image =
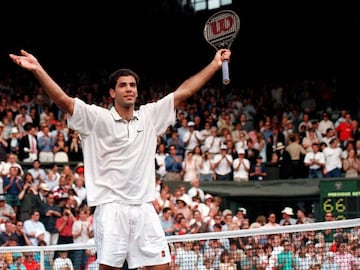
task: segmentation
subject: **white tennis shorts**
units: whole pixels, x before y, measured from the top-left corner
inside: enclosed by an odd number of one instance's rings
[[[146,203],[139,205],[129,205],[115,202],[97,206],[94,215],[94,225],[95,241],[97,252],[97,259],[98,263],[114,267],[122,267],[126,258],[129,268],[136,268],[144,266],[159,265],[169,263],[171,259],[168,244],[166,240],[165,235],[160,223],[159,217],[151,203]]]

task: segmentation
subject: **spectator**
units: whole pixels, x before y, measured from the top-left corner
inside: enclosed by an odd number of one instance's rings
[[[46,203],[42,203],[40,209],[40,221],[44,224],[46,231],[46,236],[45,240],[48,245],[56,245],[58,241],[59,234],[57,229],[56,226],[56,221],[60,216],[61,218],[61,208],[55,204],[54,197],[54,195],[51,191],[46,197]]]
[[[53,270],[74,270],[73,264],[71,259],[68,256],[68,251],[64,250],[60,250],[62,251],[59,251],[59,257],[57,257],[54,261],[53,266]]]
[[[33,209],[40,209],[41,204],[41,200],[38,194],[38,186],[34,184],[33,183],[33,175],[27,172],[25,175],[25,182],[20,193],[19,192],[18,199],[20,200],[20,204],[19,209],[18,218],[23,221],[28,219],[30,218],[30,214]]]
[[[237,158],[233,160],[232,166],[233,170],[233,180],[237,182],[247,181],[249,180],[250,162],[246,157],[245,159],[245,150],[242,148],[241,147],[238,151],[238,156]]]
[[[334,260],[340,267],[340,269],[357,269],[357,268],[359,264],[357,260],[354,256],[354,255],[347,251],[347,244],[345,243],[340,243],[339,246],[339,250],[335,253]]]
[[[233,178],[232,171],[232,167],[233,159],[231,155],[227,154],[227,146],[223,143],[220,148],[221,150],[220,154],[216,154],[213,158],[213,161],[216,178],[216,181],[231,181]]]
[[[184,157],[185,149],[184,142],[182,138],[181,136],[180,138],[178,131],[176,127],[173,127],[171,131],[171,137],[167,139],[166,144],[167,149],[170,149],[170,146],[173,145],[176,147],[176,155],[182,157]]]
[[[46,177],[46,170],[41,167],[41,163],[40,160],[37,159],[32,162],[32,168],[28,169],[27,173],[28,172],[32,174],[34,178],[34,184],[35,184],[39,185],[45,181]]]
[[[25,266],[22,261],[22,254],[17,252],[16,251],[13,255],[13,261],[9,266],[9,270],[27,270]]]
[[[340,177],[341,175],[342,164],[341,155],[342,151],[340,147],[338,145],[338,140],[335,138],[329,142],[329,146],[324,149],[323,151],[325,158],[325,164],[324,175],[327,177]]]
[[[217,131],[218,131],[217,127],[213,126],[212,128],[211,126],[211,133],[205,140],[203,144],[202,150],[203,152],[208,151],[210,155],[210,156],[212,159],[215,155],[220,153],[220,147],[222,143],[222,142],[219,136],[218,138]]]
[[[37,237],[42,233],[45,233],[46,229],[44,225],[40,220],[40,211],[37,209],[33,209],[31,213],[30,214],[30,218],[24,221],[24,229],[28,237],[32,244],[32,245],[36,246],[38,245],[38,241]]]
[[[68,155],[69,161],[82,161],[83,159],[83,152],[81,142],[78,131],[70,130],[69,134],[69,138],[67,142],[68,151]]]
[[[213,162],[210,156],[210,153],[206,150],[203,154],[201,158],[199,165],[198,163],[199,173],[199,178],[200,182],[212,182],[214,178],[214,172],[213,168],[214,168]]]
[[[202,141],[202,137],[199,130],[195,130],[195,124],[193,121],[189,121],[188,124],[188,129],[184,134],[182,138],[184,142],[185,150],[185,154],[186,156],[188,152],[192,152],[196,145],[201,145]]]
[[[0,196],[0,223],[2,223],[6,221],[15,221],[16,217],[16,214],[13,208],[13,207],[6,203],[6,196],[2,194]]]
[[[17,237],[18,241],[18,245],[21,246],[31,246],[32,244],[28,237],[23,227],[23,221],[19,220],[17,220],[15,224],[15,233]]]
[[[194,152],[190,151],[186,153],[186,156],[183,162],[182,166],[184,174],[183,175],[183,181],[186,182],[190,182],[194,180],[196,178],[198,178],[198,167],[196,161],[193,157],[193,153]]]
[[[200,198],[200,199],[203,203],[205,199],[205,194],[204,190],[200,187],[200,182],[198,177],[195,177],[191,182],[191,186],[188,190],[188,194],[191,199],[195,196]]]
[[[355,151],[354,149],[350,149],[348,153],[348,156],[342,160],[342,168],[345,173],[345,176],[346,178],[355,177],[355,178],[359,176],[360,166],[360,162],[356,155]]]
[[[42,136],[38,137],[39,157],[39,161],[42,162],[53,162],[54,160],[54,143],[55,143],[54,139],[50,134],[50,130],[48,126],[44,126],[42,129]]]
[[[18,158],[19,154],[20,148],[20,141],[21,135],[18,130],[17,127],[12,127],[11,130],[10,136],[7,140],[7,147],[6,152],[9,153],[15,154]]]
[[[256,163],[252,165],[251,165],[249,173],[249,179],[252,180],[256,180],[261,181],[266,179],[267,175],[267,169],[264,163],[263,162],[263,158],[260,154],[256,159]]]
[[[160,218],[160,222],[164,231],[165,235],[168,236],[173,235],[174,229],[172,215],[173,213],[171,208],[169,207],[164,207],[159,218]]]
[[[297,259],[295,255],[291,250],[291,244],[289,240],[285,239],[284,239],[281,242],[282,247],[283,245],[283,251],[280,252],[277,256],[277,261],[276,265],[277,269],[281,270],[284,269],[297,269],[298,264]]]
[[[32,124],[31,123],[27,123],[24,127],[26,134],[21,138],[19,146],[19,159],[24,162],[33,162],[33,161],[38,159],[38,145],[37,134],[36,136],[37,131],[36,127]]]
[[[282,215],[282,218],[279,223],[280,225],[284,225],[285,222],[287,222],[291,225],[295,225],[297,221],[296,219],[292,217],[294,214],[293,209],[290,207],[286,207],[281,211]]]
[[[277,165],[279,170],[279,178],[282,179],[288,179],[292,177],[293,173],[293,169],[291,157],[289,153],[285,148],[285,146],[282,142],[278,142],[280,143],[277,143],[276,150],[275,155],[276,153],[276,160],[272,162]]]
[[[167,181],[182,181],[183,169],[182,157],[177,155],[176,152],[176,146],[172,144],[169,148],[169,154],[165,159],[166,170],[167,172],[165,179]]]
[[[4,178],[3,183],[3,190],[5,194],[6,192],[6,203],[11,206],[14,210],[15,214],[17,214],[19,208],[21,204],[21,203],[18,196],[22,190],[23,186],[23,181],[21,177],[19,175],[20,172],[18,167],[14,166],[10,167],[10,172],[8,176]]]
[[[166,154],[166,147],[165,143],[159,143],[157,147],[157,151],[155,155],[155,157],[158,167],[156,170],[156,173],[161,180],[164,180],[167,172],[166,169],[165,159],[168,154],[167,152]]]
[[[324,154],[320,149],[320,145],[317,143],[313,143],[311,149],[312,147],[312,150],[306,153],[306,154],[304,158],[304,164],[308,169],[308,178],[322,178],[323,176],[323,171],[325,167],[325,158]]]
[[[40,266],[39,262],[37,262],[34,258],[34,253],[32,252],[24,252],[24,259],[23,263],[26,268],[26,270],[40,270]]]
[[[73,240],[75,244],[88,243],[90,239],[94,237],[93,229],[89,219],[90,211],[89,207],[84,207],[79,209],[79,219],[75,220],[72,226],[72,230]],[[88,257],[84,248],[79,250],[73,250],[73,256],[74,260],[73,263],[75,270],[80,270],[84,269],[88,260]]]

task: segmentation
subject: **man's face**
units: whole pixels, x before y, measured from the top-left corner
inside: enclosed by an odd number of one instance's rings
[[[110,89],[110,95],[114,100],[115,98],[115,104],[117,104],[121,106],[122,107],[129,107],[134,105],[136,101],[138,94],[137,86],[135,78],[132,76],[121,76],[117,81],[115,89]]]

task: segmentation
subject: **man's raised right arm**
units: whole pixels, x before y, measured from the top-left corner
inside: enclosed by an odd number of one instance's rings
[[[50,98],[58,107],[60,109],[72,115],[74,108],[74,99],[66,94],[61,88],[49,75],[43,68],[38,61],[33,55],[29,53],[24,50],[20,50],[21,55],[8,54],[12,61],[24,69],[31,71]]]

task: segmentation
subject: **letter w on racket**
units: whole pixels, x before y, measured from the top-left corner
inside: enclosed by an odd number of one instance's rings
[[[234,11],[230,10],[224,10],[218,12],[214,14],[206,21],[203,33],[206,41],[217,50],[224,48],[230,49],[230,48],[238,33],[240,28],[240,20],[238,16]],[[228,61],[223,61],[222,70],[223,84],[230,84]]]

